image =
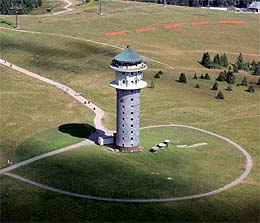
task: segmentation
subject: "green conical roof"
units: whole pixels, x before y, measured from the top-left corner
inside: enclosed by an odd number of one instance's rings
[[[143,58],[137,53],[129,46],[127,48],[120,53],[114,57],[115,60],[120,62],[131,63],[135,63],[143,61]]]

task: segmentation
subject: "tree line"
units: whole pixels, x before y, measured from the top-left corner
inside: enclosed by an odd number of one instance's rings
[[[42,5],[43,0],[0,0],[0,13],[6,15],[11,15],[16,13],[17,11],[17,14],[27,14],[32,10],[35,8],[37,8]]]
[[[232,7],[232,6],[241,8],[245,8],[251,4],[253,0],[166,0],[166,3],[170,5],[177,5],[195,7],[201,7],[205,6],[218,7]],[[164,0],[138,0],[136,1],[145,2],[149,2],[153,3],[164,4]]]

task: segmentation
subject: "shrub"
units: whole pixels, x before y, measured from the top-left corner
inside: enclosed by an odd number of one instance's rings
[[[195,88],[200,88],[199,84],[197,84],[196,83]]]
[[[226,71],[222,71],[218,74],[220,75],[215,79],[218,81],[225,81],[226,79],[226,75],[227,75]]]
[[[226,89],[228,91],[232,91],[232,87],[230,83]]]
[[[160,78],[160,74],[158,73],[157,72],[154,76],[154,78]]]
[[[223,67],[228,67],[228,60],[226,55],[224,52],[224,54],[220,56],[220,65]]]
[[[212,63],[210,57],[209,53],[207,52],[203,54],[201,62],[200,61],[201,65],[203,65],[205,67],[210,69]]]
[[[253,70],[253,75],[260,75],[260,61],[259,61],[254,65]]]
[[[236,66],[237,64],[238,70],[244,69],[244,65],[245,67],[244,62],[243,55],[240,53],[237,59]]]
[[[247,90],[247,92],[252,93],[256,92],[255,91],[254,87],[253,87],[251,84]]]
[[[260,78],[259,76],[258,82],[255,84],[260,85]]]
[[[201,73],[200,79],[204,79],[204,75],[202,74]]]
[[[234,73],[238,73],[239,71],[238,67],[235,63],[233,66],[233,71]]]
[[[208,73],[206,73],[204,79],[209,80],[210,80],[210,77]]]
[[[212,90],[218,90],[218,83],[216,81],[212,87]]]
[[[224,99],[224,96],[221,91],[219,91],[217,97],[216,95],[216,99]]]
[[[187,81],[185,73],[181,73],[179,78],[179,82],[182,83],[187,83]]]
[[[160,70],[159,69],[158,74],[162,75],[164,73]]]
[[[244,77],[241,84],[243,86],[248,86],[246,77]]]
[[[150,88],[155,88],[154,83],[155,82],[151,81],[149,89]]]
[[[197,75],[195,71],[193,79],[197,79]]]
[[[226,82],[232,84],[236,83],[235,82],[235,77],[231,71],[228,71],[226,77]]]

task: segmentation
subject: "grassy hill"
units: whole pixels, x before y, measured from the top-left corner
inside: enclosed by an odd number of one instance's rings
[[[109,113],[105,120],[105,125],[111,129],[115,129],[115,92],[108,84],[115,77],[108,65],[113,57],[120,51],[117,47],[123,48],[129,44],[149,61],[149,68],[144,74],[144,80],[149,83],[153,80],[155,84],[155,89],[144,89],[141,94],[141,126],[157,124],[181,123],[199,127],[221,134],[240,144],[248,150],[254,159],[254,167],[248,179],[240,185],[224,193],[199,200],[160,204],[133,205],[96,202],[71,198],[38,189],[1,175],[2,205],[2,220],[7,221],[171,221],[201,221],[236,222],[251,221],[255,222],[259,221],[258,209],[259,180],[257,171],[259,155],[257,148],[259,144],[259,87],[254,84],[259,78],[246,72],[235,74],[237,83],[240,83],[244,76],[255,86],[256,91],[253,95],[245,91],[247,87],[233,85],[233,92],[224,91],[228,84],[223,82],[219,83],[219,88],[224,94],[225,100],[215,100],[217,92],[210,90],[220,70],[208,70],[198,63],[204,51],[209,51],[212,57],[215,53],[226,53],[230,61],[234,63],[240,51],[247,61],[254,59],[259,60],[259,20],[256,14],[248,15],[194,8],[171,6],[165,8],[160,5],[117,1],[103,1],[104,16],[97,16],[98,4],[94,3],[92,7],[78,6],[72,12],[57,16],[34,15],[20,16],[21,29],[35,32],[36,33],[20,32],[13,30],[1,29],[1,57],[13,63],[65,84],[81,92]],[[92,112],[77,106],[73,114],[69,114],[70,106],[66,106],[72,99],[63,98],[65,94],[56,90],[52,93],[56,103],[52,105],[42,93],[52,91],[49,87],[19,75],[5,68],[1,68],[6,85],[2,86],[4,92],[12,87],[16,94],[3,93],[8,100],[1,99],[6,105],[1,107],[4,120],[2,127],[3,157],[8,153],[14,153],[16,146],[28,137],[47,128],[53,128],[68,122],[79,122],[86,119],[86,112],[89,120],[93,120]],[[30,108],[30,104],[37,101],[37,111],[42,114],[41,118],[32,118],[25,129],[10,128],[9,121],[12,117],[18,117],[14,121],[14,126],[25,126],[21,115],[15,104],[7,103],[16,99],[23,108]],[[199,77],[201,73],[209,73],[211,80],[192,80],[195,71]],[[229,25],[219,25],[218,20],[243,21],[243,24]],[[177,83],[181,71],[185,72],[188,80],[187,84]],[[107,37],[106,32],[126,31],[126,35]],[[37,90],[36,85],[45,90],[36,92],[43,99],[40,103],[30,89]],[[136,33],[136,28],[155,27],[155,31]],[[181,28],[166,30],[162,26],[171,24],[182,24]],[[160,70],[164,73],[160,79],[153,79],[154,74]],[[203,26],[192,26],[191,22],[210,22]],[[14,16],[1,16],[2,19],[14,22]],[[20,95],[21,86],[28,96],[26,100]],[[26,111],[30,117],[34,117],[34,111]],[[54,157],[41,162],[52,163]],[[12,28],[7,25],[1,24],[4,28]],[[198,83],[201,89],[193,88]],[[63,154],[67,159],[71,156]],[[32,86],[27,85],[31,80]],[[9,144],[11,139],[16,141]],[[4,73],[11,73],[6,77]],[[171,65],[174,69],[164,64]],[[48,122],[43,121],[48,117]],[[48,108],[48,113],[44,110]]]

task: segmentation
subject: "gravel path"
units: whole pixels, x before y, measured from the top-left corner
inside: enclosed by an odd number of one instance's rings
[[[66,3],[67,3],[64,7],[65,10],[61,11],[51,14],[52,15],[58,15],[66,13],[75,10],[72,8],[70,8],[72,4],[72,2],[68,0],[62,0]]]
[[[225,191],[243,182],[250,172],[253,164],[252,159],[250,155],[246,150],[236,143],[229,139],[225,137],[209,131],[190,126],[182,125],[173,124],[169,125],[163,125],[151,126],[140,128],[145,129],[163,127],[180,127],[187,128],[195,130],[212,135],[229,143],[236,149],[240,151],[246,158],[246,166],[245,170],[242,175],[235,180],[228,184],[216,190],[205,193],[195,195],[179,197],[168,198],[160,199],[133,199],[115,198],[99,197],[88,195],[75,193],[59,189],[49,186],[41,184],[36,182],[17,175],[11,173],[7,173],[8,170],[3,173],[6,175],[38,187],[47,190],[62,194],[80,198],[95,200],[100,201],[112,202],[135,203],[143,203],[166,202],[173,202],[187,200],[196,199],[206,197],[220,193]],[[15,164],[18,165],[20,164]]]

